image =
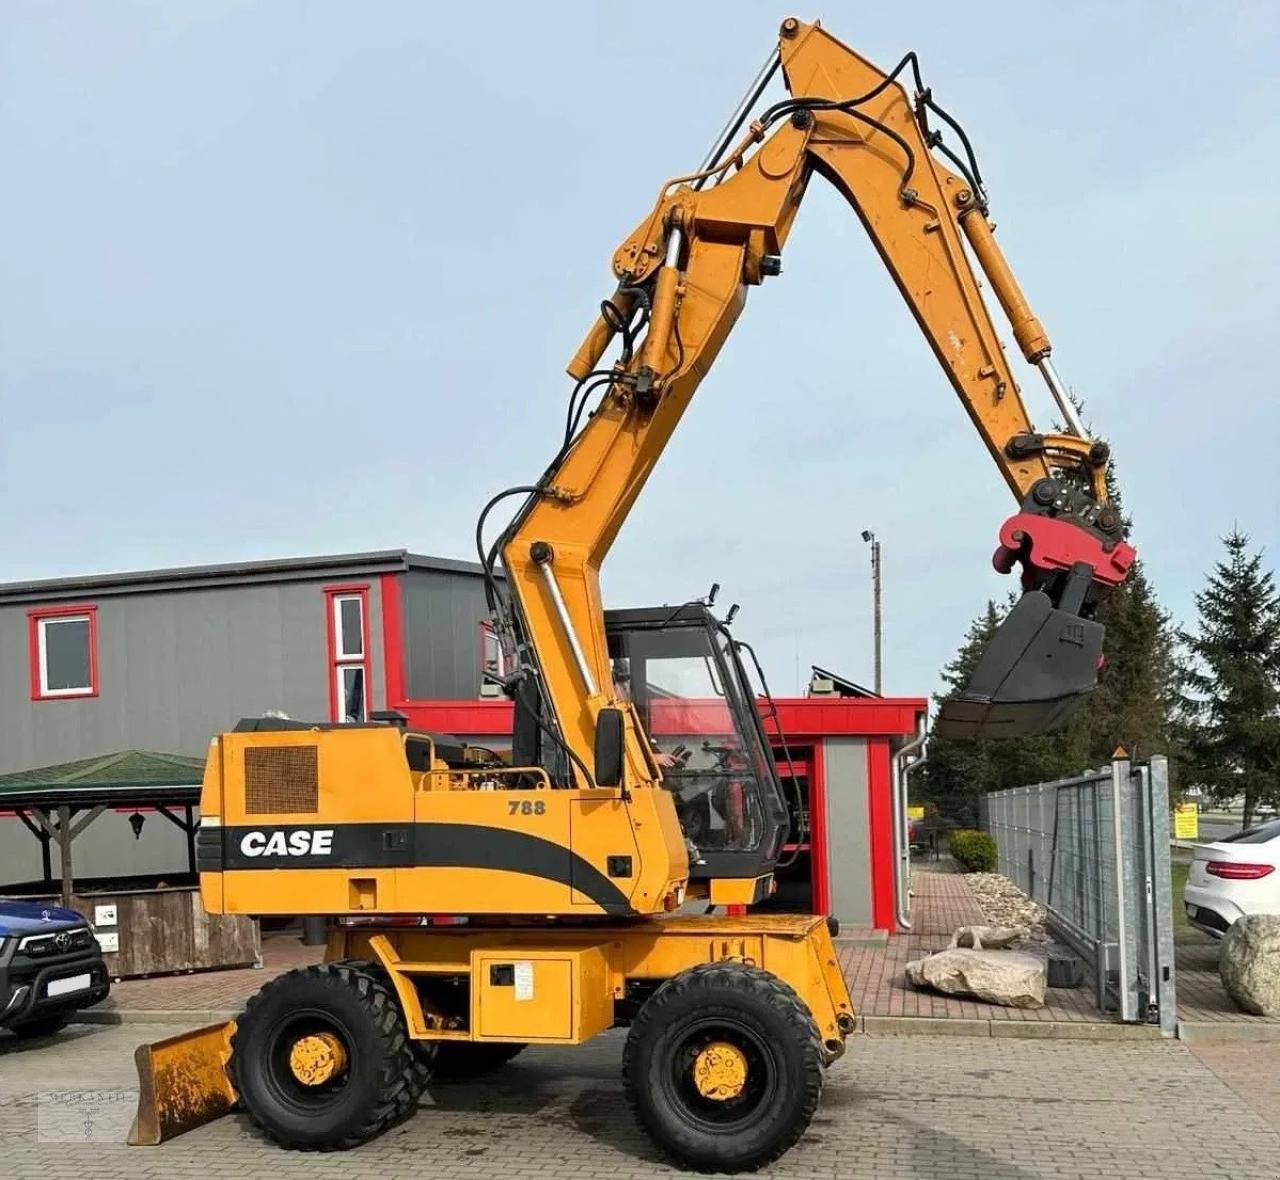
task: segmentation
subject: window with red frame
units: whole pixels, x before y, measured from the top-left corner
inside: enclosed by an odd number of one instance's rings
[[[98,696],[97,607],[89,603],[31,609],[28,613],[30,692],[32,700],[49,700]]]
[[[341,722],[363,722],[368,718],[371,675],[367,586],[326,588],[328,649],[330,669],[329,695],[331,720]]]

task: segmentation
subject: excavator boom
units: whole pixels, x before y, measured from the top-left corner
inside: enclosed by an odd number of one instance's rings
[[[996,568],[1023,567],[1024,592],[964,690],[942,708],[937,730],[958,736],[1031,734],[1058,725],[1095,685],[1103,635],[1095,612],[1106,591],[1123,579],[1134,556],[1105,488],[1106,444],[1088,438],[1050,360],[1051,345],[995,241],[977,163],[961,130],[964,154],[951,153],[930,120],[959,128],[925,88],[913,53],[886,74],[816,25],[787,19],[774,54],[702,168],[664,183],[652,208],[615,251],[611,266],[617,286],[567,368],[576,382],[564,446],[526,498],[514,520],[482,560],[502,556],[513,602],[496,602],[499,625],[522,655],[542,727],[585,786],[601,710],[615,709],[599,589],[599,567],[668,440],[743,310],[748,289],[781,272],[782,252],[811,178],[820,174],[846,198],[872,240],[1019,508],[1001,531]],[[1008,318],[1020,352],[1043,375],[1065,426],[1059,434],[1036,431],[979,287],[970,252]],[[632,717],[626,727],[627,781],[653,781],[658,777]],[[731,145],[771,75],[781,68],[790,96],[761,112]],[[600,360],[620,336],[621,355],[607,367]],[[600,397],[581,430],[575,429],[589,398]],[[948,151],[954,168],[944,165],[934,149]]]

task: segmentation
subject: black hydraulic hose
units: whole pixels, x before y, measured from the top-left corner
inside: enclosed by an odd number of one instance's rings
[[[983,186],[982,178],[975,153],[969,138],[960,123],[932,99],[931,91],[920,87],[917,73],[917,87],[920,92],[920,101],[947,123],[959,138],[967,156],[969,166],[966,177],[979,189]],[[949,157],[955,160],[954,156],[948,151]]]
[[[486,600],[491,611],[497,608],[497,591],[496,580],[493,575],[493,566],[484,547],[483,532],[487,517],[494,507],[503,500],[517,494],[538,495],[541,489],[535,486],[515,486],[499,492],[489,500],[483,508],[478,518],[475,531],[475,543],[484,578]]]
[[[538,728],[569,758],[582,774],[589,787],[593,789],[597,786],[593,775],[579,755],[575,752],[558,732],[544,720],[541,714],[542,693],[539,689],[538,696],[539,708],[531,713]]]
[[[848,114],[890,135],[908,153],[909,165],[899,189],[906,187],[914,167],[914,156],[906,142],[889,128],[853,109],[876,98],[895,81],[906,67],[910,65],[916,90],[916,115],[930,147],[938,147],[972,186],[976,200],[981,201],[984,187],[981,173],[971,141],[960,122],[933,99],[931,89],[924,86],[916,53],[910,50],[876,86],[859,96],[842,100],[810,99],[787,99],[774,104],[762,114],[760,121],[765,129],[781,118],[798,110],[815,111],[837,111]],[[941,133],[929,129],[925,110],[934,112],[959,138],[965,154],[967,165],[942,140]]]
[[[918,70],[916,55],[913,50],[906,54],[888,75],[869,91],[854,98],[839,100],[813,99],[806,98],[782,100],[766,110],[759,121],[766,128],[781,118],[797,110],[819,111],[830,110],[851,113],[851,108],[868,102],[878,96],[894,82],[908,63]]]

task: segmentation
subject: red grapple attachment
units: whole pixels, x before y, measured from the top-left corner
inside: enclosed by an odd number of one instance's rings
[[[958,738],[1031,736],[1061,728],[1096,687],[1105,627],[1091,616],[1105,593],[1125,579],[1137,553],[1125,542],[1105,540],[1071,521],[1023,512],[1005,522],[993,563],[998,571],[1009,573],[1017,561],[1023,565],[1024,594],[998,627],[964,688],[943,702],[934,730],[938,736]]]

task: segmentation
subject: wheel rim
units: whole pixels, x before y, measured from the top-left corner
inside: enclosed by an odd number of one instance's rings
[[[694,1081],[700,1095],[717,1101],[727,1101],[739,1097],[745,1088],[749,1075],[749,1063],[747,1057],[737,1046],[725,1041],[713,1041],[704,1047],[696,1056],[693,1067]]]
[[[308,1087],[325,1085],[344,1074],[348,1065],[348,1056],[341,1040],[330,1031],[305,1034],[293,1042],[289,1054],[289,1067],[294,1079]]]
[[[312,1114],[323,1113],[339,1102],[359,1064],[349,1030],[332,1014],[313,1009],[292,1012],[272,1028],[266,1039],[265,1081],[277,1100],[299,1113]]]
[[[671,1103],[685,1121],[701,1131],[719,1134],[734,1134],[753,1123],[775,1097],[778,1084],[778,1066],[773,1050],[752,1027],[731,1018],[707,1018],[688,1024],[670,1038],[666,1064],[662,1072],[662,1084]]]

